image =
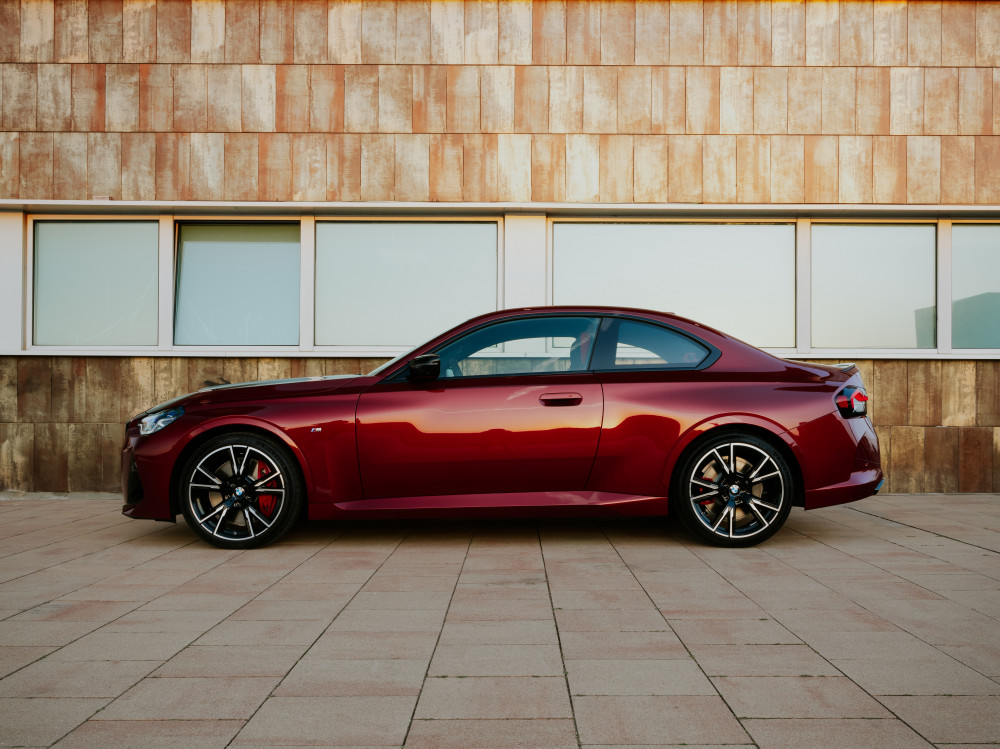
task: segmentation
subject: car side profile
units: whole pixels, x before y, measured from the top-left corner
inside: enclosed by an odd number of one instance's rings
[[[147,410],[128,422],[121,461],[125,516],[173,521],[181,513],[200,538],[223,548],[250,548],[275,541],[303,516],[309,519],[577,514],[663,516],[672,511],[697,538],[721,546],[748,546],[767,539],[780,529],[794,504],[810,509],[858,500],[876,493],[882,482],[878,441],[867,413],[867,395],[856,366],[808,364],[781,359],[692,320],[661,312],[608,307],[549,307],[498,311],[469,320],[367,375],[305,378],[209,387]]]

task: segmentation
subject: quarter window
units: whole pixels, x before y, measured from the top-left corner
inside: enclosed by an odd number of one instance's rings
[[[952,348],[1000,348],[1000,225],[955,225],[952,230]]]
[[[616,320],[609,317],[601,334],[602,338],[607,335],[614,348],[607,351],[613,354],[613,361],[595,361],[594,368],[633,369],[696,369],[711,352],[707,347],[680,333],[660,326],[632,320]],[[603,341],[599,346],[604,347]]]

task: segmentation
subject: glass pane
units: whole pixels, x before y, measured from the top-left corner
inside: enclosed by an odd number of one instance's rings
[[[795,303],[795,231],[793,225],[709,224],[637,224],[557,223],[554,228],[553,295],[554,304],[569,304],[627,306],[674,312],[719,329],[758,346],[791,347],[795,345],[794,321]]]
[[[157,344],[158,222],[113,222],[41,221],[34,224],[34,288],[33,343],[37,345],[153,345]]]
[[[299,341],[300,229],[298,224],[255,224],[190,224],[181,226],[177,262],[174,341],[175,345],[297,345]]]
[[[598,318],[572,317],[547,317],[501,322],[475,331],[443,347],[436,352],[441,359],[441,377],[486,376],[581,371],[586,369],[598,324]]]
[[[321,345],[374,345],[413,346],[465,320],[497,308],[497,223],[319,222],[316,229],[316,344]]]
[[[697,367],[709,353],[707,348],[685,336],[665,328],[640,322],[622,321],[618,327],[618,331],[614,367],[631,369],[640,368],[676,368],[687,369]]]
[[[892,225],[872,226],[815,224],[812,228],[812,346],[817,347],[840,348],[933,348],[936,344],[936,304],[935,284],[936,230],[934,226],[908,226]]]
[[[1000,225],[955,225],[952,231],[952,343],[954,348],[1000,348]]]

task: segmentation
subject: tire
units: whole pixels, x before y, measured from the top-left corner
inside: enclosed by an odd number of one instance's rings
[[[793,474],[786,460],[778,449],[770,443],[756,436],[739,432],[728,432],[713,436],[697,444],[682,464],[674,482],[674,491],[670,506],[687,529],[695,536],[713,545],[724,547],[742,547],[754,545],[771,537],[781,528],[789,515],[795,491]]]
[[[297,464],[287,449],[277,441],[249,433],[227,433],[210,440],[196,450],[185,464],[180,476],[178,496],[184,518],[196,534],[212,545],[228,549],[242,549],[260,547],[275,541],[290,529],[299,515],[304,497],[304,491]]]

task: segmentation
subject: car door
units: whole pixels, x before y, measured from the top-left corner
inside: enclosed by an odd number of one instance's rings
[[[365,498],[583,490],[597,450],[602,420],[603,400],[601,385],[586,366],[600,318],[581,316],[535,316],[496,321],[463,334],[436,348],[441,364],[438,378],[415,381],[407,378],[406,371],[375,385],[360,396],[357,412],[359,462]]]

